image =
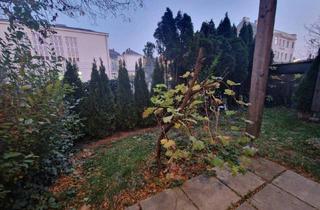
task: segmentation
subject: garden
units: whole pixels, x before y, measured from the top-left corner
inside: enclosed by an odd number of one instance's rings
[[[75,11],[83,16],[83,10],[92,15],[92,7],[79,9],[82,5],[66,2],[65,6],[47,1],[20,1],[1,3],[0,8],[8,19],[9,25],[4,37],[0,39],[0,175],[0,209],[122,209],[166,189],[181,186],[186,180],[201,174],[215,176],[215,167],[228,167],[233,175],[245,174],[252,157],[259,156],[275,161],[316,181],[320,181],[320,124],[297,118],[299,113],[319,115],[311,110],[320,62],[320,53],[314,60],[311,67],[301,80],[293,97],[295,102],[293,107],[272,107],[264,110],[260,137],[247,133],[247,127],[255,123],[247,119],[249,95],[255,43],[251,25],[244,24],[239,34],[226,13],[217,28],[213,21],[204,21],[199,31],[194,31],[190,15],[178,11],[176,17],[168,7],[154,31],[155,44],[148,42],[144,47],[145,58],[154,62],[151,88],[146,83],[144,66],[142,58],[135,64],[135,77],[130,79],[125,61],[119,60],[118,79],[109,81],[106,67],[102,60],[92,60],[91,79],[86,82],[81,80],[78,65],[56,55],[55,48],[48,46],[48,58],[35,53],[25,30],[31,29],[41,35],[41,43],[54,33],[54,22],[60,12],[73,17]],[[93,7],[113,12],[120,4],[108,5],[93,1]],[[154,56],[156,49],[159,56]]]

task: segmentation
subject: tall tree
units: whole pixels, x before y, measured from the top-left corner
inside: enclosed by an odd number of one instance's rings
[[[220,23],[217,29],[217,35],[224,36],[222,37],[229,38],[233,38],[234,36],[234,32],[232,28],[230,20],[228,16],[228,13],[226,13],[224,18]]]
[[[215,36],[216,34],[216,30],[215,25],[212,19],[208,22],[203,22],[201,26],[200,33],[204,35],[204,37],[208,38],[209,37]]]
[[[159,54],[163,54],[166,59],[168,60],[172,60],[175,58],[176,54],[177,46],[179,38],[179,36],[176,25],[175,19],[174,19],[172,11],[168,8],[166,8],[166,10],[159,23],[158,24],[156,29],[154,33],[154,36],[156,40],[157,47]]]
[[[66,64],[66,70],[64,74],[63,81],[64,84],[68,84],[72,89],[72,91],[68,93],[67,93],[65,98],[70,104],[74,106],[74,111],[79,114],[79,105],[80,101],[84,96],[84,92],[83,85],[80,78],[79,77],[79,73],[78,68],[76,64],[73,64],[67,61]]]
[[[118,128],[123,130],[130,129],[134,128],[136,124],[136,117],[134,105],[134,101],[130,83],[127,68],[126,70],[125,62],[120,60],[119,63],[119,70],[118,79],[117,94],[116,98],[117,104],[117,120]]]
[[[253,31],[252,27],[250,23],[244,23],[241,29],[240,28],[239,36],[246,45],[248,48],[248,50],[251,46],[253,42]]]
[[[116,127],[115,118],[115,110],[114,97],[110,87],[108,76],[107,76],[105,67],[102,60],[100,58],[99,77],[100,75],[99,94],[99,99],[98,97],[99,103],[99,110],[101,117],[103,121],[103,124],[101,124],[102,130],[104,131],[104,135],[109,135],[113,133]]]
[[[165,80],[164,82],[164,70],[163,72],[162,64],[160,64],[158,58],[156,58],[155,62],[155,66],[154,71],[152,77],[151,94],[152,96],[154,92],[153,93],[153,88],[157,87],[155,86],[159,84],[164,84]]]
[[[142,114],[144,110],[149,104],[150,100],[149,99],[149,94],[147,85],[145,79],[145,74],[144,70],[142,66],[142,59],[139,59],[138,64],[137,66],[136,64],[136,71],[134,81],[134,95],[135,105],[138,116],[138,120],[137,124],[141,126],[143,126],[147,124],[145,122],[142,118]]]
[[[150,42],[147,42],[143,50],[144,54],[147,58],[153,58],[154,51],[156,46],[155,47],[154,43]]]
[[[94,138],[99,138],[104,136],[104,132],[101,128],[101,125],[103,122],[102,118],[100,114],[99,104],[100,80],[99,72],[98,71],[96,61],[94,61],[92,65],[91,79],[90,79],[88,87],[88,96],[85,101],[85,104],[83,108],[83,112],[86,120],[85,122],[86,126],[85,127],[88,135]]]

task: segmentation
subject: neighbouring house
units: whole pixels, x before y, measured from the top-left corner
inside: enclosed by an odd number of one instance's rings
[[[123,52],[121,56],[121,58],[124,62],[125,60],[126,68],[127,68],[130,80],[134,80],[133,79],[135,75],[135,66],[137,62],[138,64],[139,59],[142,59],[142,62],[144,58],[144,56],[140,54],[129,48]],[[141,63],[145,64],[144,63],[144,62]]]
[[[297,39],[297,35],[295,34],[290,34],[282,31],[276,30],[274,30],[272,44],[272,48],[274,55],[274,60],[273,58],[274,63],[289,63],[293,61],[294,59],[293,54],[294,56],[295,43]],[[238,24],[237,29],[238,33],[239,33],[244,23],[250,23],[253,29],[253,35],[255,36],[257,28],[257,20],[253,23],[249,21],[251,20],[247,17],[243,17],[242,21]]]
[[[111,62],[108,49],[109,44],[108,42],[109,34],[104,32],[98,32],[91,30],[80,28],[71,27],[64,25],[60,24],[56,24],[53,28],[56,33],[49,36],[49,37],[45,39],[43,44],[40,39],[41,35],[37,32],[26,29],[25,30],[33,48],[33,52],[41,56],[46,59],[49,59],[49,50],[48,46],[53,46],[56,55],[61,56],[63,60],[68,60],[78,65],[80,72],[79,71],[80,77],[84,82],[90,80],[92,65],[94,59],[99,63],[101,58],[106,68],[106,72],[109,77],[111,77]],[[9,24],[7,20],[1,19],[0,22],[0,37],[4,37],[4,34]],[[65,66],[65,61],[61,63]]]
[[[110,78],[112,79],[116,79],[118,77],[119,65],[119,61],[121,60],[121,56],[120,53],[119,53],[114,49],[110,49],[109,52],[111,63],[111,76]]]

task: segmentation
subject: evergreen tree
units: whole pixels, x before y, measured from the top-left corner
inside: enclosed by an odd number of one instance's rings
[[[234,36],[234,32],[232,27],[231,24],[229,17],[228,16],[228,12],[227,14],[226,12],[225,17],[220,23],[217,29],[217,35],[224,36],[222,37],[229,38],[233,38]]]
[[[147,85],[145,79],[145,74],[144,70],[142,66],[142,59],[139,59],[139,61],[138,66],[136,63],[136,71],[134,81],[134,86],[135,90],[134,93],[134,97],[136,109],[138,116],[138,122],[137,124],[141,126],[147,125],[146,121],[142,119],[142,114],[144,110],[149,104],[149,94]]]
[[[159,54],[163,54],[167,60],[172,60],[175,58],[177,49],[177,45],[179,42],[179,35],[178,33],[175,19],[174,19],[172,11],[168,8],[166,8],[166,11],[162,17],[154,33],[154,37],[155,37]]]
[[[298,88],[295,94],[295,97],[297,105],[297,109],[302,112],[307,113],[311,112],[311,108],[316,84],[317,77],[320,72],[320,48],[317,56],[314,60],[312,64],[310,69],[306,72],[300,83]]]
[[[72,89],[72,91],[66,94],[65,98],[70,104],[74,105],[75,108],[73,110],[77,113],[79,114],[80,110],[80,101],[84,96],[83,84],[82,83],[79,77],[78,66],[77,68],[76,64],[72,65],[71,63],[67,61],[66,64],[66,70],[64,74],[63,81],[64,84],[68,84]]]
[[[103,123],[101,124],[101,128],[104,133],[102,134],[106,135],[109,135],[113,133],[115,129],[116,124],[115,123],[115,110],[114,97],[110,87],[109,80],[107,75],[105,71],[106,70],[102,60],[100,58],[99,77],[100,75],[99,94],[99,99],[98,97],[99,103],[99,110]]]
[[[88,135],[94,138],[99,138],[104,136],[104,132],[101,128],[101,124],[104,123],[102,118],[100,114],[99,106],[100,78],[96,63],[95,60],[92,66],[91,79],[90,79],[88,87],[88,96],[85,101],[85,105],[82,112],[83,112],[86,120],[85,121],[85,127]]]
[[[208,22],[203,22],[201,26],[200,33],[206,38],[212,37],[216,35],[216,32],[215,25],[212,19]]]
[[[155,89],[156,85],[160,84],[164,84],[164,72],[162,66],[162,64],[160,64],[158,58],[156,58],[154,71],[152,77],[151,94],[152,95],[154,94],[153,89],[154,87]]]
[[[235,65],[236,67],[230,72],[229,79],[235,82],[240,83],[244,82],[247,77],[248,73],[248,51],[246,46],[241,39],[237,38],[231,41],[231,44],[233,56],[235,60]]]
[[[130,129],[134,128],[136,124],[136,116],[134,106],[134,101],[130,83],[127,68],[126,70],[125,62],[120,60],[119,62],[119,66],[118,83],[116,100],[117,102],[117,120],[118,128],[123,130]]]
[[[242,40],[246,45],[248,49],[250,48],[253,42],[253,32],[252,27],[250,23],[244,23],[239,33],[239,38],[243,39]]]

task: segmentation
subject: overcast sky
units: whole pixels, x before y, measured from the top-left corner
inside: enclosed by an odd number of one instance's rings
[[[167,6],[176,14],[178,10],[187,13],[191,16],[195,31],[199,29],[203,21],[213,19],[217,26],[227,11],[231,21],[237,25],[244,16],[249,17],[251,21],[257,20],[258,12],[259,0],[144,0],[144,6],[133,11],[128,11],[126,14],[130,21],[125,20],[120,17],[110,17],[106,19],[98,19],[95,23],[86,17],[74,19],[66,17],[60,17],[57,22],[71,26],[85,28],[109,33],[109,47],[114,48],[120,53],[129,48],[141,53],[144,46],[147,41],[154,41],[153,33]],[[306,46],[307,33],[304,26],[315,22],[320,15],[320,0],[278,0],[277,11],[276,15],[275,28],[284,32],[297,34],[297,41],[295,51],[295,57],[300,58],[306,57],[308,53]]]

